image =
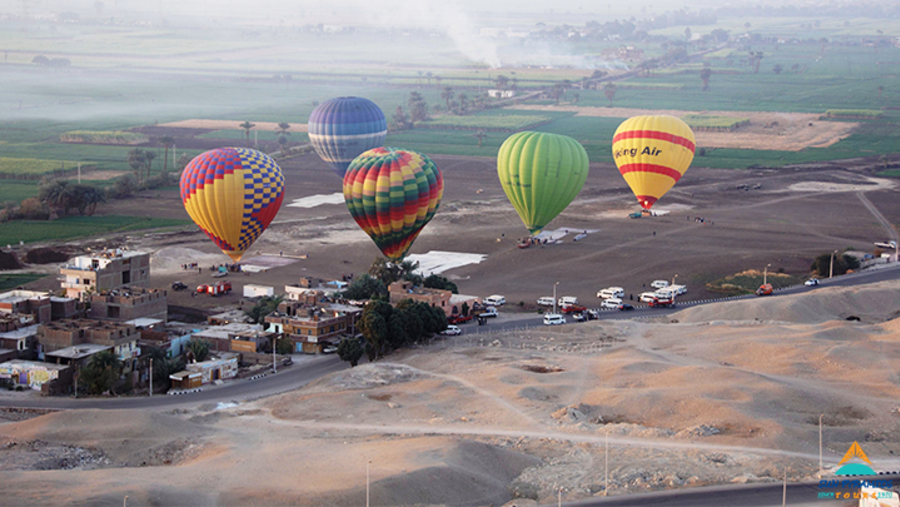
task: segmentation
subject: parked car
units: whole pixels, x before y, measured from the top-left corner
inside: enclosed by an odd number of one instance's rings
[[[819,285],[819,280],[816,278],[811,278],[804,283],[805,286],[815,286]]]
[[[652,308],[658,308],[673,307],[676,305],[674,296],[670,294],[671,295],[659,295],[653,298],[655,299],[648,304]]]
[[[558,299],[558,304],[559,306],[568,305],[577,305],[578,301],[577,297],[567,296],[565,296]]]
[[[551,297],[541,297],[537,299],[537,304],[541,306],[553,306],[554,304],[554,299]]]
[[[196,292],[200,294],[204,294],[208,292],[209,286],[208,284],[201,284],[196,288]]]
[[[575,322],[584,322],[588,320],[587,316],[583,313],[577,313],[573,315],[573,318]]]
[[[447,320],[449,324],[460,324],[472,321],[474,317],[471,315],[463,316],[459,314],[448,316]]]
[[[505,304],[506,300],[504,296],[500,295],[492,295],[483,299],[484,305],[495,306],[500,306]]]
[[[652,292],[644,292],[639,295],[639,301],[643,303],[649,303],[653,301],[656,297],[656,293]]]
[[[623,298],[625,294],[623,288],[619,287],[610,287],[601,290],[597,293],[597,297],[602,299],[615,298]]]
[[[211,274],[211,277],[216,278],[222,278],[227,276],[229,274],[225,271],[218,271]]]
[[[656,280],[651,283],[651,287],[658,289],[662,289],[668,287],[670,283],[666,280]]]
[[[628,311],[633,310],[635,309],[633,305],[625,303],[618,305],[618,310],[623,311]]]
[[[763,285],[762,285],[757,289],[756,294],[758,296],[772,295],[774,289],[772,285],[768,283],[767,283]]]
[[[323,348],[323,354],[332,354],[337,352],[337,347],[335,346],[327,346]]]
[[[604,309],[617,309],[623,302],[620,298],[608,298],[603,301],[600,306]]]
[[[178,281],[174,282],[173,281],[172,288],[175,291],[187,290],[188,286],[182,282]]]
[[[577,313],[581,313],[588,309],[583,306],[575,304],[563,304],[560,308],[561,313],[568,314]]]
[[[479,314],[479,317],[486,318],[491,318],[498,317],[499,313],[495,307],[487,307],[484,311]]]
[[[583,315],[588,319],[586,320],[598,320],[600,317],[599,311],[594,309],[591,309],[584,312],[583,311]]]
[[[543,320],[543,325],[558,325],[567,324],[566,320],[564,316],[560,314],[551,314],[553,313],[544,315]]]
[[[458,326],[454,325],[448,325],[447,329],[446,329],[440,333],[443,335],[448,336],[457,336],[461,334],[462,332],[460,328]]]

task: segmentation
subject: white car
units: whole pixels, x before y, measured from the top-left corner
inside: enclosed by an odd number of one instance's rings
[[[461,330],[458,326],[454,325],[448,325],[447,329],[446,329],[440,333],[443,335],[448,336],[456,336],[460,335],[462,331]]]
[[[578,298],[576,297],[569,296],[565,296],[558,299],[558,304],[559,306],[568,305],[577,305],[578,303]]]
[[[601,302],[600,307],[604,309],[617,309],[622,304],[622,300],[618,298],[608,298]]]
[[[639,301],[643,303],[648,303],[653,302],[656,297],[656,293],[652,292],[644,292],[639,295]]]
[[[489,318],[491,318],[498,317],[499,313],[495,307],[487,307],[480,315],[480,317]]]
[[[625,294],[623,288],[619,287],[608,287],[610,288],[603,289],[597,293],[597,297],[602,299],[615,298],[623,298]]]
[[[804,283],[805,286],[815,286],[819,285],[819,280],[816,278],[811,278]]]
[[[546,314],[543,318],[543,325],[559,325],[566,324],[566,320],[564,316],[560,314]]]
[[[651,283],[651,287],[658,289],[662,289],[668,287],[670,283],[666,280],[656,280]]]
[[[491,306],[500,306],[506,303],[505,297],[501,295],[492,295],[483,299],[483,304]]]
[[[537,299],[537,304],[541,306],[553,306],[555,300],[551,297],[541,297]]]

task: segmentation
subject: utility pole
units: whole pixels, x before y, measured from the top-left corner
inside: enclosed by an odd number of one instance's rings
[[[820,477],[823,471],[823,440],[822,423],[822,419],[825,414],[820,414],[819,419],[819,465]]]
[[[831,256],[830,267],[829,274],[829,278],[833,278],[833,273],[834,257],[838,250],[834,250]]]
[[[783,496],[782,507],[786,507],[786,484],[787,472],[787,468],[786,466],[784,470],[783,491]]]
[[[273,351],[273,373],[277,373],[277,360],[276,355],[277,341],[277,337],[273,337],[272,341]]]
[[[561,495],[563,488],[562,486],[559,486],[558,491],[558,507],[561,507]]]
[[[370,503],[370,477],[369,472],[370,474],[370,465],[373,461],[368,459],[366,467],[366,507],[369,507]]]
[[[559,283],[560,282],[556,282],[554,285],[553,290],[553,313],[556,314],[557,312],[557,287]]]
[[[766,285],[767,283],[767,269],[772,265],[768,263],[764,269],[764,284],[762,285]]]
[[[153,391],[153,359],[151,356],[150,360],[149,375],[149,396],[152,397]]]
[[[608,442],[609,430],[608,427],[605,436],[605,479],[604,496],[608,496],[609,485],[608,462]]]

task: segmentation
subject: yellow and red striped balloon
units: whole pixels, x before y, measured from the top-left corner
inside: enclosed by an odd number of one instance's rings
[[[220,148],[203,153],[194,158],[183,171],[180,181],[181,196],[186,210],[191,218],[215,243],[219,248],[237,263],[243,254],[269,225],[279,210],[283,200],[284,180],[281,170],[272,158],[260,152],[244,148]]]
[[[693,132],[685,122],[673,116],[659,115],[655,116],[637,116],[626,120],[619,126],[614,135],[612,147],[613,156],[621,174],[629,185],[642,207],[648,209],[679,181],[692,162],[695,148],[695,140]]]
[[[362,153],[351,162],[344,176],[343,190],[346,203],[351,214],[360,227],[370,236],[385,256],[392,261],[398,261],[406,255],[416,238],[438,209],[443,193],[443,180],[441,172],[430,158],[420,153],[394,148],[375,148]]]

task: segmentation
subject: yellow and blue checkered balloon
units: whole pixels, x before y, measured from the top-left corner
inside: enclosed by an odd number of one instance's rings
[[[194,158],[183,171],[180,182],[181,196],[186,210],[194,222],[234,261],[238,262],[244,253],[270,224],[279,210],[283,200],[284,182],[282,171],[272,158],[255,150],[243,148],[220,148],[203,153]]]

